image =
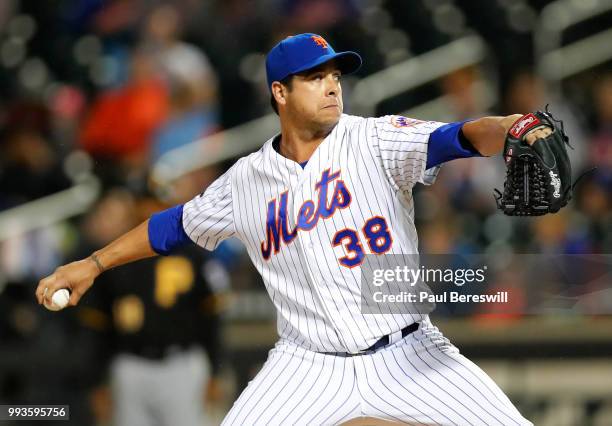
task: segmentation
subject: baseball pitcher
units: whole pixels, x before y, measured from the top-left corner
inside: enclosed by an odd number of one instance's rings
[[[88,258],[63,266],[39,282],[36,295],[40,304],[61,287],[71,290],[70,305],[76,305],[98,275],[111,268],[146,257],[165,254],[190,241],[212,251],[224,238],[237,237],[244,243],[277,310],[279,339],[261,370],[237,399],[224,421],[224,425],[311,424],[338,424],[362,417],[419,425],[530,425],[500,389],[481,369],[458,352],[431,322],[426,312],[371,315],[362,313],[360,302],[361,269],[366,255],[417,254],[417,246],[412,189],[417,183],[432,184],[442,163],[463,157],[490,156],[504,151],[509,173],[499,203],[505,213],[526,215],[558,211],[572,195],[563,131],[547,113],[484,118],[456,123],[421,121],[399,116],[368,118],[343,115],[342,76],[357,70],[363,61],[356,52],[336,52],[324,38],[315,34],[300,34],[281,41],[267,54],[266,69],[272,105],[280,118],[281,133],[270,138],[258,151],[238,160],[230,169],[201,194],[190,201],[154,215],[148,220]]]

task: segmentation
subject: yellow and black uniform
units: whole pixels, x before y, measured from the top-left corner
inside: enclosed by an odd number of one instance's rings
[[[193,395],[196,384],[186,385],[186,381],[197,380],[204,387],[208,377],[216,375],[221,363],[220,317],[229,284],[228,274],[222,264],[210,254],[192,245],[184,248],[169,256],[150,258],[103,273],[79,306],[77,313],[79,320],[96,338],[96,368],[92,369],[91,382],[101,381],[103,372],[108,371],[114,394],[116,424],[145,424],[153,418],[161,425],[164,414],[159,404],[152,404],[155,412],[147,413],[146,408],[138,410],[138,401],[146,400],[150,395],[153,400],[167,400],[172,397],[154,395],[158,387],[160,392],[172,387],[174,397],[180,395],[184,387],[184,399],[199,398]],[[206,361],[201,365],[202,349],[209,357],[210,369]],[[195,410],[201,410],[201,396],[196,403],[191,404]],[[152,377],[163,374],[158,383]],[[183,419],[189,425],[190,419]],[[169,406],[168,411],[175,411]]]
[[[101,275],[85,299],[83,305],[79,310],[79,319],[84,325],[105,332],[112,329],[112,348],[114,353],[128,353],[154,359],[161,359],[168,351],[199,345],[206,349],[214,369],[219,367],[219,315],[222,307],[228,279],[222,265],[194,246],[185,248],[170,256],[146,259],[124,267],[108,271]]]

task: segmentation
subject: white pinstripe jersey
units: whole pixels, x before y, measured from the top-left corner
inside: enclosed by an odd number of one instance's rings
[[[418,251],[411,189],[418,182],[430,185],[435,179],[439,167],[426,170],[427,150],[430,133],[445,123],[419,121],[397,116],[366,118],[343,115],[338,124],[314,152],[305,167],[280,155],[272,146],[274,138],[267,141],[260,150],[240,159],[201,195],[184,204],[183,227],[193,241],[211,251],[224,239],[237,236],[246,246],[250,257],[260,274],[277,310],[279,336],[311,350],[326,352],[356,352],[368,348],[382,336],[398,331],[418,319],[414,315],[362,314],[360,294],[360,256],[364,253],[412,254]]]

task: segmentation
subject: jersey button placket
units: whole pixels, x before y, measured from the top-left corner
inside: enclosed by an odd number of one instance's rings
[[[309,251],[306,255],[310,254],[311,256],[313,255],[312,250],[314,247],[314,245],[309,235],[305,232],[303,232],[301,236],[301,240],[303,248]]]

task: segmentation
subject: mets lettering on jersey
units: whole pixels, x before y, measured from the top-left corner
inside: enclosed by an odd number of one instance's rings
[[[278,311],[278,331],[281,337],[309,349],[324,352],[357,352],[371,346],[377,339],[421,319],[417,314],[367,315],[362,313],[360,304],[361,266],[365,255],[386,253],[401,254],[417,253],[417,238],[413,217],[412,187],[418,182],[429,184],[435,179],[438,167],[426,170],[429,135],[444,123],[415,121],[396,117],[366,118],[343,115],[335,128],[320,145],[304,167],[280,155],[273,147],[273,138],[267,141],[260,150],[240,160],[201,195],[184,205],[183,226],[190,238],[203,247],[213,249],[224,238],[236,237],[243,241]]]
[[[330,203],[328,205],[328,185],[340,176],[340,171],[330,174],[329,168],[323,172],[320,181],[315,184],[315,189],[318,193],[316,207],[312,200],[305,201],[299,208],[296,227],[292,231],[288,231],[287,216],[287,209],[288,191],[284,191],[281,195],[278,210],[276,198],[268,202],[268,210],[266,224],[266,241],[261,243],[261,251],[264,259],[269,260],[273,248],[274,253],[278,253],[281,243],[289,244],[296,237],[298,230],[311,230],[317,223],[320,218],[326,219],[331,217],[337,209],[342,209],[348,207],[351,201],[351,196],[343,180],[338,180],[335,184]]]

